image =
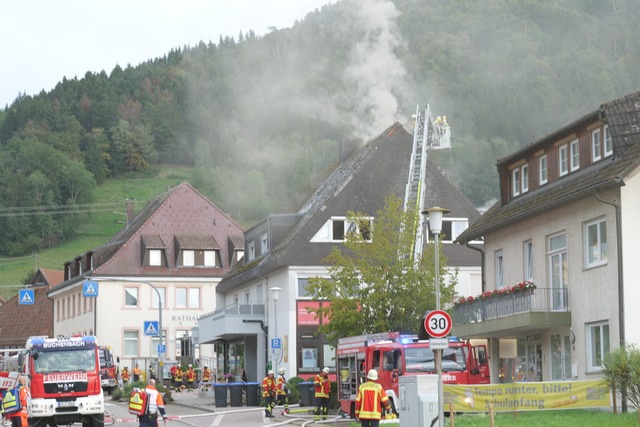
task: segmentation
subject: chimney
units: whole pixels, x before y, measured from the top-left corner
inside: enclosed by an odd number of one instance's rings
[[[132,222],[134,218],[134,201],[132,200],[127,200],[126,203],[126,214],[127,226],[129,226]]]

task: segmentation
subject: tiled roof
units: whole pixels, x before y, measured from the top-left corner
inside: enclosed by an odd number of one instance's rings
[[[212,236],[184,236],[176,235],[175,239],[181,249],[202,249],[211,250],[220,249],[220,245],[217,243],[216,239]]]
[[[27,338],[31,336],[53,336],[53,301],[47,297],[48,287],[38,288],[34,288],[34,304],[30,305],[21,305],[17,295],[6,302],[0,309],[0,347],[9,348],[24,348]]]
[[[47,284],[52,287],[64,281],[64,271],[62,270],[44,269],[40,269],[40,273],[41,272]]]
[[[614,155],[579,171],[510,201],[503,205],[499,202],[495,204],[457,238],[460,243],[476,239],[507,225],[513,224],[535,216],[539,214],[571,203],[599,191],[623,185],[625,177],[639,166],[640,154],[640,91],[602,105],[595,117],[593,113],[581,118],[583,126],[599,118],[609,125],[614,148]],[[573,131],[571,130],[580,124],[574,121],[570,126],[564,127],[564,133],[558,132],[551,134],[558,138]],[[530,149],[534,149],[551,140],[546,136]],[[508,156],[505,161],[513,161],[516,157]]]

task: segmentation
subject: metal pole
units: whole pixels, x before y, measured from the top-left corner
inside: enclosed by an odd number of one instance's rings
[[[274,298],[274,338],[276,339],[278,338],[277,331],[277,298]],[[274,360],[273,369],[277,374],[278,357],[276,353],[274,353],[273,356]]]
[[[442,350],[437,348],[434,352],[436,372],[438,377],[438,423],[439,427],[444,427],[444,397],[443,388],[442,365]],[[436,303],[436,310],[440,310],[440,288],[439,265],[439,233],[434,233],[435,253],[435,281]]]

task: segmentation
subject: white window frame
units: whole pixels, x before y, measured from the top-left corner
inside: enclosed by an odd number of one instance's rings
[[[124,288],[124,307],[127,308],[138,308],[140,304],[139,291],[139,287],[129,286],[128,286]],[[127,302],[127,297],[129,293],[133,299],[134,297],[135,299],[135,304],[131,304]]]
[[[504,285],[504,265],[503,254],[502,250],[497,250],[495,253],[495,289],[501,289]]]
[[[514,197],[520,195],[520,189],[521,185],[520,172],[521,174],[520,168],[515,168],[512,172],[512,189],[513,195]]]
[[[607,157],[613,155],[613,151],[612,138],[608,124],[603,127],[604,137],[604,156]]]
[[[152,266],[161,266],[162,264],[162,250],[158,249],[149,249],[149,265]]]
[[[194,267],[195,265],[195,252],[194,250],[186,249],[187,250],[182,250],[182,265],[186,267]]]
[[[261,244],[261,254],[265,254],[267,253],[269,249],[268,239],[268,235],[269,234],[265,233],[261,235],[261,240],[260,238]]]
[[[157,308],[159,307],[158,300],[158,294],[159,292],[162,304],[162,307],[166,307],[166,289],[165,287],[161,287],[155,286],[158,291],[158,293],[157,294],[155,290],[151,288],[151,307],[153,308]]]
[[[138,328],[133,330],[127,330],[123,331],[123,357],[137,357],[139,352],[139,332]]]
[[[216,251],[214,250],[204,250],[203,253],[203,265],[206,267],[216,267]]]
[[[602,147],[601,134],[600,127],[592,131],[591,139],[592,155],[592,162],[596,162],[602,159]]]
[[[570,142],[570,162],[571,170],[572,172],[580,169],[580,160],[579,145],[579,141],[580,140],[576,139]]]
[[[523,243],[523,279],[526,281],[533,281],[533,245],[532,240],[528,240]]]
[[[373,225],[374,217],[362,217],[355,221],[339,216],[335,216],[328,219],[316,233],[311,240],[311,242],[344,242],[349,232],[355,232],[359,233],[359,226],[357,221],[368,220],[370,225],[369,238],[365,241],[371,241],[373,230]],[[342,223],[343,232],[339,239],[338,236],[334,236],[334,225],[337,223]]]
[[[542,185],[546,184],[548,181],[548,158],[546,154],[540,157],[539,162],[539,184]]]
[[[250,261],[254,259],[255,257],[255,243],[253,240],[248,243],[248,248],[247,261]]]
[[[601,372],[603,369],[603,363],[606,356],[610,351],[610,330],[608,322],[598,322],[586,325],[587,349],[587,368],[588,372]]]
[[[567,302],[563,290],[568,288],[569,284],[568,271],[569,273],[568,261],[568,245],[566,232],[561,232],[548,236],[548,267],[549,277],[548,282],[551,288],[553,302],[552,303],[554,309],[565,309]],[[554,242],[563,243],[554,247]],[[563,241],[559,240],[560,237]]]
[[[528,164],[524,164],[521,168],[521,183],[522,181],[521,191],[523,194],[527,192],[528,192],[529,188],[528,181],[529,183],[528,168]]]
[[[199,287],[187,286],[176,286],[175,291],[175,305],[176,309],[199,309],[201,305],[201,291]]]
[[[559,176],[566,176],[569,172],[569,161],[568,144],[564,144],[558,147],[558,160]]]
[[[584,243],[585,265],[586,268],[590,268],[608,264],[607,263],[608,257],[608,248],[606,232],[606,218],[603,217],[584,224]],[[596,240],[592,241],[592,236]]]

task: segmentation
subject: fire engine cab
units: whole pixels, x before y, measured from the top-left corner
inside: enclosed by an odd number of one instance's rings
[[[417,336],[403,335],[397,332],[390,332],[343,338],[339,339],[336,351],[337,361],[338,397],[342,410],[354,417],[355,413],[355,401],[360,384],[365,381],[368,370],[375,369],[378,373],[379,381],[392,403],[394,412],[398,413],[399,406],[398,389],[398,378],[403,375],[435,374],[435,363],[433,350],[429,346],[429,340],[418,340]],[[491,381],[486,344],[476,345],[450,337],[448,349],[443,350],[442,362],[443,382],[450,384],[487,384]]]

